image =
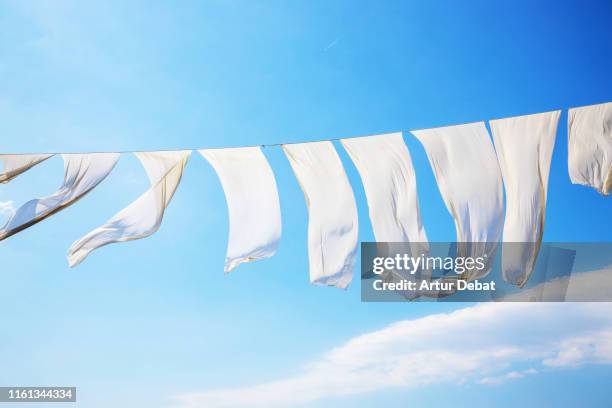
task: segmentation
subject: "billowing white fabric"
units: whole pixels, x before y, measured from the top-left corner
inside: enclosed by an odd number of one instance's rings
[[[330,141],[286,145],[282,146],[305,196],[309,214],[308,237],[310,276],[311,283],[346,288],[350,282],[355,264],[358,238],[358,221],[356,205],[352,190],[340,159]]]
[[[71,267],[76,266],[86,258],[90,252],[100,247],[111,243],[128,241],[148,237],[158,230],[163,218],[164,212],[171,200],[180,182],[184,168],[190,155],[191,151],[155,152],[142,152],[134,153],[143,166],[148,176],[151,186],[147,191],[129,205],[114,216],[102,226],[95,229],[74,243],[68,250],[68,262]]]
[[[592,187],[602,194],[609,195],[612,188],[612,102],[595,105],[569,109],[568,116],[568,163],[570,178],[574,184],[580,184]]]
[[[342,139],[341,142],[357,168],[363,183],[369,209],[369,213],[376,240],[380,242],[427,242],[427,237],[421,221],[416,184],[416,178],[410,154],[403,140],[402,133],[392,133],[383,135]]]
[[[45,160],[53,156],[53,154],[28,154],[24,155],[14,154],[0,154],[0,161],[3,166],[2,172],[0,174],[0,183],[7,183],[14,178]]]
[[[465,273],[463,277],[467,279],[476,279],[484,276],[490,271],[502,231],[503,217],[503,192],[500,171],[496,156],[484,122],[414,131],[412,132],[424,146],[435,176],[440,192],[448,210],[454,218],[457,235],[457,257],[486,257],[486,266],[483,270],[473,269]]]
[[[515,117],[490,121],[494,144],[499,161],[506,193],[506,214],[503,234],[502,275],[507,282],[522,286],[530,276],[538,256],[544,230],[548,179],[553,149],[555,141],[560,111]],[[506,243],[521,243],[519,245]]]
[[[229,215],[229,239],[225,264],[225,272],[229,272],[243,262],[248,262],[273,256],[276,252],[281,234],[281,217],[279,200],[276,182],[271,168],[259,147],[198,150],[200,154],[212,165],[220,180],[226,197]]]
[[[416,178],[411,157],[401,132],[373,136],[342,139],[341,142],[358,170],[364,187],[369,209],[369,215],[376,240],[382,257],[393,252],[393,242],[408,242],[411,256],[417,257],[430,253],[426,233],[421,221],[416,184]],[[425,279],[430,275],[430,271],[420,270],[407,274],[395,269],[382,278],[388,282]]]
[[[111,172],[120,156],[118,153],[97,153],[93,154],[62,154],[64,162],[64,183],[55,193],[45,197],[29,201],[16,210],[0,231],[0,241],[39,222],[74,203],[94,188]]]

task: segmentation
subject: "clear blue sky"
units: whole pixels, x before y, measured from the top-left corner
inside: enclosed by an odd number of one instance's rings
[[[5,1],[0,4],[0,137],[2,152],[27,152],[188,148],[314,140],[429,127],[552,110],[612,100],[612,3],[606,1],[424,2],[290,1],[125,2],[121,1]],[[71,271],[64,256],[71,243],[102,223],[148,188],[146,176],[133,157],[124,156],[108,179],[78,204],[0,244],[2,284],[0,288],[0,385],[76,385],[79,389],[80,408],[184,406],[175,397],[189,393],[262,384],[302,375],[306,367],[357,336],[385,329],[390,324],[465,308],[467,304],[361,304],[357,279],[347,291],[309,285],[306,245],[307,215],[303,195],[280,148],[264,149],[277,177],[283,216],[283,239],[275,258],[241,266],[225,277],[223,267],[227,238],[227,212],[222,189],[211,167],[194,153],[160,231],[148,239],[104,247]],[[388,404],[479,406],[604,406],[609,403],[609,380],[612,368],[598,353],[577,364],[536,363],[504,361],[487,377],[519,373],[495,385],[452,379],[411,387],[379,387],[366,394],[355,393],[303,402],[307,407],[345,406],[372,407]],[[545,241],[612,241],[609,218],[612,202],[585,187],[571,185],[567,172],[566,115],[563,111],[551,171]],[[422,146],[408,134],[406,138],[415,165],[423,220],[431,241],[453,240],[455,227],[442,201]],[[61,183],[62,161],[57,156],[0,188],[0,202],[18,204],[53,191]],[[373,240],[364,194],[356,172],[344,151],[337,146],[356,195],[360,218],[360,240]],[[508,341],[520,348],[526,334],[547,325],[549,309],[531,323],[529,313]],[[506,342],[483,328],[482,338],[492,339],[487,348]],[[562,334],[572,345],[573,321],[568,321]],[[440,344],[431,350],[444,351],[450,345]]]

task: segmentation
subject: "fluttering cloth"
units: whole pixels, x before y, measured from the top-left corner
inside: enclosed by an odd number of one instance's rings
[[[39,222],[76,202],[95,187],[111,172],[120,156],[116,153],[94,153],[92,154],[61,154],[64,161],[64,181],[61,187],[54,193],[46,197],[30,200],[19,208],[15,212],[0,231],[0,241]]]
[[[503,234],[502,275],[507,282],[521,286],[528,280],[537,259],[544,230],[548,181],[551,161],[556,135],[560,111],[515,117],[490,121],[494,144],[499,161],[506,193],[506,214]]]
[[[592,187],[602,194],[609,195],[612,188],[612,103],[601,104],[569,109],[568,116],[568,163],[570,178],[574,184],[580,184]]]
[[[310,272],[310,283],[346,288],[351,281],[356,257],[358,238],[358,218],[354,195],[340,159],[331,142],[330,141],[286,145],[282,146],[305,196],[309,214],[308,241]]]
[[[340,140],[356,167],[362,180],[369,208],[369,214],[376,240],[380,242],[427,242],[427,237],[421,220],[417,193],[416,178],[410,154],[405,144],[401,132],[382,135],[344,139]]]
[[[224,271],[229,272],[243,262],[248,262],[273,256],[278,246],[281,234],[281,217],[280,206],[276,182],[272,169],[259,147],[215,149],[198,150],[200,154],[212,165],[220,180],[226,197],[229,216],[229,238]]]
[[[414,131],[412,132],[424,146],[431,165],[442,197],[455,222],[457,237],[457,257],[484,257],[485,269],[472,268],[461,276],[469,280],[483,277],[490,271],[502,232],[503,218],[503,198],[502,181],[498,162],[484,122]]]
[[[0,172],[0,183],[7,183],[19,175],[45,160],[53,156],[53,154],[30,154],[26,155],[12,154],[0,154],[0,161],[3,166],[2,172]]]
[[[369,209],[369,215],[381,257],[393,252],[393,243],[408,242],[410,255],[414,257],[427,256],[429,249],[426,233],[421,221],[417,191],[415,172],[409,151],[403,139],[402,132],[372,136],[342,139],[341,142],[358,170],[363,184]],[[431,271],[420,268],[414,271],[393,270],[380,277],[386,282],[397,282],[407,280],[418,282],[431,276]],[[416,291],[411,291],[411,297],[416,297]]]
[[[100,247],[111,243],[128,241],[148,237],[157,231],[161,224],[165,210],[172,198],[180,182],[184,168],[191,153],[190,149],[183,151],[159,152],[142,152],[134,153],[141,163],[147,173],[151,186],[147,191],[129,205],[114,216],[102,226],[95,229],[74,243],[68,250],[68,262],[71,268],[76,266],[86,258],[90,252]]]

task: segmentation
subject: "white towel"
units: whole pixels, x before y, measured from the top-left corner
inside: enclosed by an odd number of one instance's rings
[[[243,262],[248,262],[273,256],[277,249],[281,234],[281,217],[279,200],[276,182],[271,167],[259,147],[198,150],[200,154],[212,165],[220,180],[225,194],[228,207],[229,219],[229,239],[225,264],[225,272],[229,272]]]
[[[69,206],[81,198],[95,187],[111,172],[120,156],[118,153],[96,153],[94,154],[63,154],[64,166],[64,181],[61,187],[54,193],[48,196],[29,201],[20,207],[16,211],[0,231],[0,241],[41,221],[59,211]]]
[[[0,183],[7,183],[14,178],[45,160],[53,156],[53,154],[28,154],[24,155],[16,154],[0,154],[0,161],[3,165],[3,169],[0,173]]]
[[[435,176],[440,192],[448,210],[454,218],[457,235],[457,257],[484,257],[485,269],[473,268],[461,276],[470,280],[483,277],[490,271],[502,231],[503,217],[503,194],[500,170],[488,132],[483,122],[415,131],[411,131],[424,146]]]
[[[158,152],[140,152],[135,154],[143,166],[148,176],[151,186],[144,194],[114,216],[102,226],[92,231],[74,243],[68,250],[68,262],[71,267],[76,266],[86,258],[90,252],[100,247],[111,243],[128,241],[148,237],[158,230],[161,224],[165,210],[172,198],[180,182],[184,168],[190,155],[191,151]]]
[[[403,140],[401,133],[393,133],[383,135],[342,139],[342,143],[357,168],[362,180],[369,208],[369,213],[376,240],[380,242],[427,242],[427,237],[420,216],[415,173],[410,154]]]
[[[560,111],[515,117],[490,121],[493,139],[499,161],[506,193],[506,215],[503,234],[502,275],[507,282],[521,286],[526,283],[535,265],[540,248],[544,229],[548,180],[551,161],[556,135]]]
[[[373,136],[342,139],[341,142],[358,170],[363,184],[368,204],[371,223],[381,256],[389,256],[397,246],[388,243],[407,242],[411,256],[418,257],[430,253],[426,232],[421,222],[415,173],[410,154],[401,132]],[[420,269],[410,273],[400,270],[392,270],[384,277],[388,281],[412,280],[417,282],[430,276],[431,271]],[[410,293],[416,297],[416,290]],[[400,247],[405,251],[405,245]]]
[[[282,147],[289,161],[304,194],[309,213],[308,240],[310,271],[310,281],[315,284],[328,285],[344,288],[351,282],[355,261],[358,239],[358,218],[354,196],[340,159],[330,141],[284,145]]]
[[[570,178],[574,184],[580,184],[592,187],[602,194],[609,195],[612,188],[612,102],[595,105],[569,109],[568,116],[568,163]]]

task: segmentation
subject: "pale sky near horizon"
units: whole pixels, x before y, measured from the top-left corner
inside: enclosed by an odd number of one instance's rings
[[[609,402],[608,379],[612,373],[612,324],[609,304],[507,305],[360,303],[358,279],[346,291],[309,285],[306,245],[307,216],[304,197],[279,147],[264,148],[277,179],[283,216],[283,235],[277,256],[222,274],[227,238],[227,212],[222,189],[210,165],[194,153],[159,232],[148,239],[101,248],[75,269],[68,269],[65,254],[71,243],[109,218],[148,188],[146,176],[134,157],[124,155],[111,175],[87,197],[70,208],[0,244],[3,280],[0,298],[3,325],[0,334],[0,386],[77,385],[80,408],[119,408],[274,405],[307,407],[404,405],[445,406],[606,406]],[[2,152],[111,151],[214,147],[315,140],[440,126],[612,101],[611,4],[605,1],[569,2],[455,2],[361,1],[216,1],[152,2],[4,1],[0,3],[0,136]],[[567,174],[566,110],[562,112],[550,176],[545,241],[612,241],[609,219],[612,201],[585,187],[572,185]],[[430,241],[451,241],[455,235],[453,222],[441,199],[422,145],[407,133],[405,138],[415,165],[423,220]],[[0,188],[0,215],[34,197],[51,193],[61,183],[62,161],[57,156]],[[356,171],[343,149],[336,144],[358,201],[361,241],[373,240],[363,189]]]

